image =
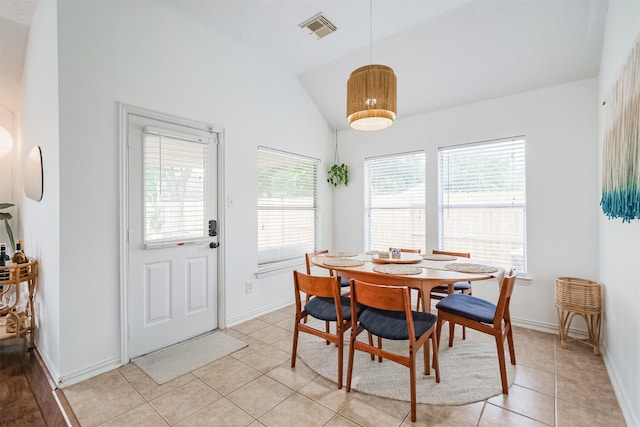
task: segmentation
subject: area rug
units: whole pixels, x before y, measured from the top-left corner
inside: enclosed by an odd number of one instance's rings
[[[247,344],[221,332],[213,332],[143,356],[131,361],[160,385],[214,361],[247,346]]]
[[[452,348],[448,347],[448,327],[446,323],[443,328],[439,355],[441,382],[435,383],[435,370],[428,376],[424,376],[423,357],[422,350],[418,353],[416,375],[416,402],[443,405],[460,405],[484,400],[490,397],[502,394],[502,389],[495,342],[493,337],[467,328],[466,340],[462,340],[460,326],[456,327],[456,336]],[[409,369],[390,360],[372,361],[367,353],[356,351],[354,361],[352,389],[369,394],[400,400],[410,401]],[[337,347],[308,334],[299,334],[298,357],[315,372],[335,382],[337,381]],[[383,349],[408,355],[408,345],[406,341],[395,341],[383,340]],[[516,367],[510,364],[508,349],[505,345],[508,381],[509,387],[513,384],[516,373]],[[346,336],[346,342],[344,348],[344,380],[346,385],[349,344]],[[358,338],[366,340],[366,333],[362,332]]]

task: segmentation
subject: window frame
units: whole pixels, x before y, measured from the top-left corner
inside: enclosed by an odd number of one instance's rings
[[[527,215],[526,180],[526,137],[523,135],[518,136],[440,147],[438,149],[438,239],[438,248],[441,250],[459,250],[470,251],[473,258],[477,255],[469,248],[444,247],[445,235],[444,222],[443,218],[446,210],[453,208],[458,209],[490,209],[495,208],[499,209],[512,208],[522,209],[522,259],[517,261],[522,267],[516,270],[517,277],[528,277],[527,242]],[[521,142],[520,147],[516,147],[521,150],[522,158],[522,183],[522,194],[521,201],[508,203],[504,202],[500,203],[493,202],[489,203],[456,203],[458,204],[443,203],[446,191],[443,188],[443,153],[455,152],[457,150],[476,147],[494,147],[500,144],[505,144],[510,142]],[[493,260],[484,258],[488,263]],[[504,265],[505,269],[513,265]],[[510,163],[513,169],[514,163]],[[483,258],[480,254],[479,258]]]
[[[256,204],[257,202],[257,241],[258,263],[256,275],[258,278],[280,273],[284,270],[291,270],[298,267],[304,261],[304,253],[315,251],[319,238],[318,215],[318,172],[320,160],[312,157],[271,148],[264,146],[258,146],[258,175],[257,180],[258,186]],[[267,205],[261,204],[260,185],[261,153],[273,156],[282,156],[283,165],[290,162],[291,166],[302,165],[311,170],[311,178],[308,184],[313,192],[311,205],[304,206],[300,205]],[[299,243],[290,241],[282,245],[273,247],[271,251],[280,252],[278,256],[272,257],[265,256],[260,252],[268,249],[261,249],[261,212],[272,212],[279,210],[290,212],[312,212],[313,222],[312,241],[305,241],[300,250],[282,250],[285,245],[295,245]],[[280,239],[286,239],[290,236],[280,234]]]
[[[424,251],[426,247],[427,233],[426,173],[426,154],[425,150],[415,150],[415,151],[387,154],[379,156],[364,158],[364,245],[365,251],[376,250],[388,250],[389,247],[415,248]],[[409,203],[405,205],[385,206],[374,206],[371,192],[372,184],[370,175],[371,171],[372,162],[383,160],[387,160],[395,158],[400,161],[413,156],[421,156],[422,168],[421,183],[423,187],[421,198],[422,203],[417,205]],[[373,247],[373,232],[371,228],[372,214],[375,210],[385,210],[388,209],[396,209],[412,211],[418,210],[422,212],[421,227],[417,232],[421,237],[418,245],[415,239],[411,242],[402,240],[394,240],[389,242],[389,244],[378,244],[379,247]]]

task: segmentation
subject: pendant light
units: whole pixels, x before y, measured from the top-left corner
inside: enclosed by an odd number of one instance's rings
[[[347,84],[347,119],[352,129],[367,131],[381,130],[392,125],[396,117],[397,107],[397,79],[392,68],[384,65],[373,64],[372,56],[372,0],[370,0],[370,64],[356,69],[351,74]]]

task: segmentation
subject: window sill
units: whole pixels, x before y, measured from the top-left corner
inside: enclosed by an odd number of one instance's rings
[[[291,260],[293,261],[284,262],[273,264],[258,266],[258,271],[254,274],[257,279],[283,274],[284,273],[293,271],[299,268],[304,266],[304,261],[298,260]]]

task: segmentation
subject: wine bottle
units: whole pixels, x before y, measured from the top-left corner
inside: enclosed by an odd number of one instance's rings
[[[0,267],[2,267],[6,266],[10,264],[11,258],[7,255],[6,250],[6,244],[2,243],[1,245],[0,243]],[[4,281],[9,280],[10,276],[10,274],[8,270],[0,270],[0,281]]]
[[[14,264],[21,264],[29,262],[26,256],[23,251],[23,242],[22,240],[18,240],[16,244],[16,250],[13,256],[12,261]]]

